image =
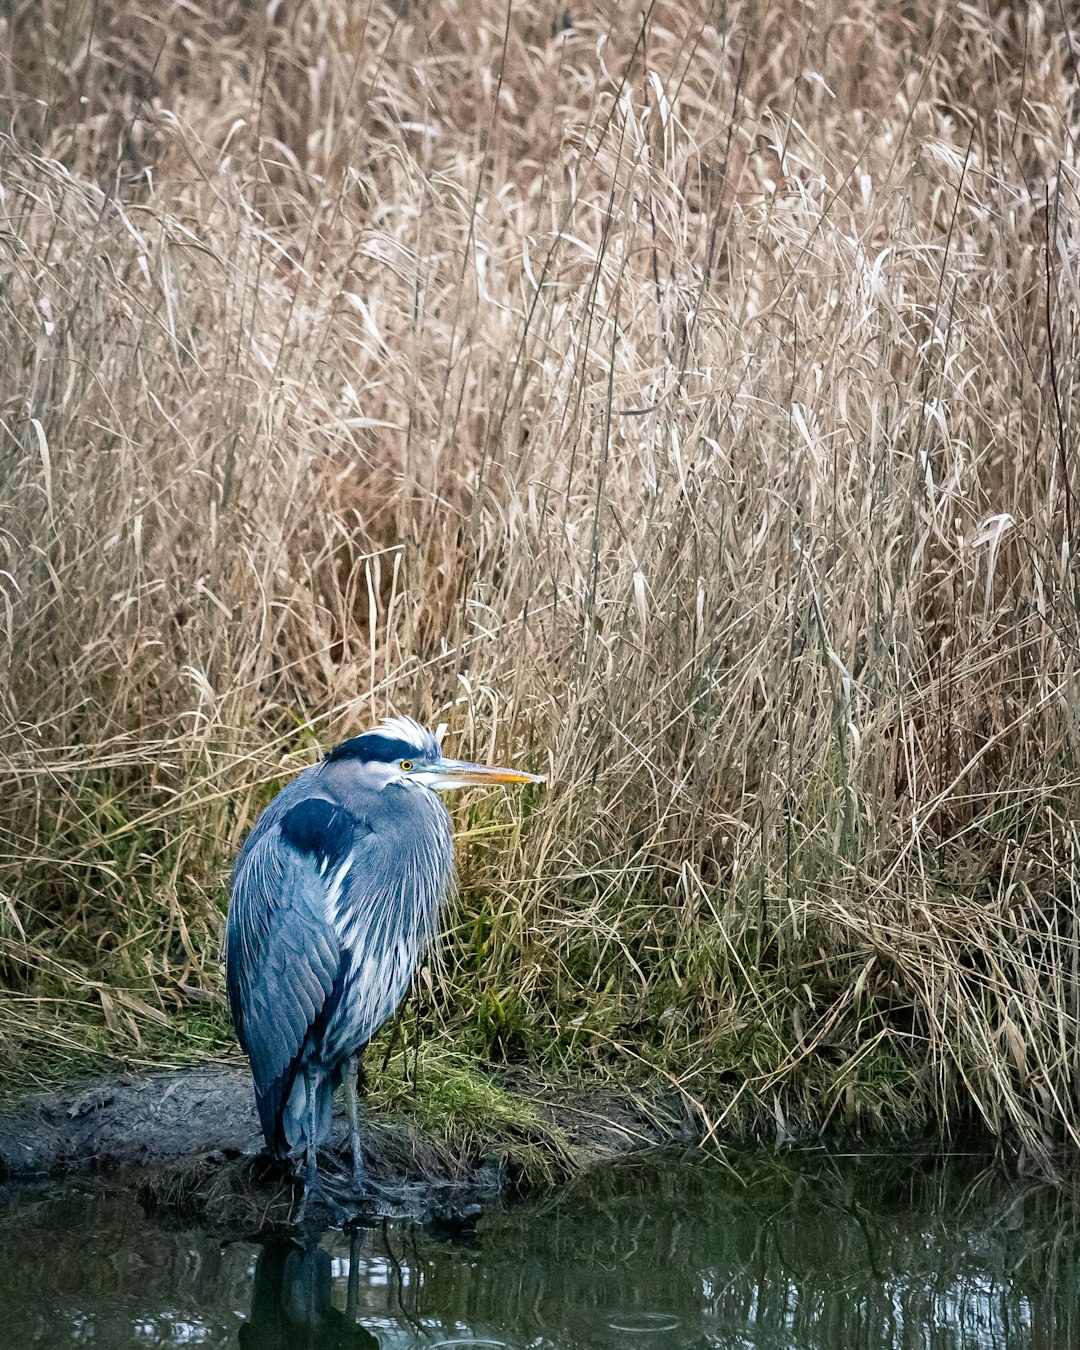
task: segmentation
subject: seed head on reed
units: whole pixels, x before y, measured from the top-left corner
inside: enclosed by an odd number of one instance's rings
[[[44,1],[8,16],[0,247],[2,672],[0,934],[8,1048],[132,1045],[219,1026],[192,991],[216,991],[225,865],[258,805],[327,740],[393,708],[452,725],[457,750],[476,758],[522,748],[561,785],[521,819],[483,802],[459,816],[464,885],[425,1016],[481,1051],[674,1076],[716,1127],[981,1120],[1039,1160],[1076,1133],[1078,720],[1075,537],[1080,518],[1071,434],[1076,342],[1076,68],[1060,8],[842,4],[620,7],[475,4],[251,6],[224,0],[168,21],[136,3]]]

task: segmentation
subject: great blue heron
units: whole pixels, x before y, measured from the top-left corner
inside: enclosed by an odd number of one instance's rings
[[[477,784],[517,784],[544,781],[536,775],[443,758],[437,738],[410,718],[395,718],[336,747],[285,787],[259,815],[240,852],[234,872],[226,938],[227,987],[234,1025],[251,1065],[257,1106],[267,1146],[279,1158],[306,1156],[305,1197],[318,1189],[317,1148],[330,1131],[333,1092],[345,1076],[355,1185],[364,1183],[356,1097],[357,1070],[366,1045],[403,999],[425,945],[431,940],[454,874],[450,817],[437,792]]]

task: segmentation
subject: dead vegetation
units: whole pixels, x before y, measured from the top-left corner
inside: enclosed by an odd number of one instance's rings
[[[0,623],[0,973],[6,1060],[37,1070],[89,1049],[145,1060],[223,1038],[218,950],[228,864],[256,807],[295,768],[390,708],[449,723],[454,747],[551,773],[551,789],[520,801],[470,800],[458,809],[464,886],[439,958],[422,979],[422,1032],[488,1055],[675,1079],[711,1132],[981,1121],[1038,1165],[1078,1138],[1078,489],[1073,447],[1077,336],[1077,40],[1055,4],[654,5],[382,3],[140,5],[133,0],[39,0],[6,7],[0,69]]]

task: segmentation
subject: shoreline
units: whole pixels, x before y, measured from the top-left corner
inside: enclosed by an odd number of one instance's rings
[[[72,1182],[106,1173],[133,1189],[147,1209],[227,1235],[296,1227],[300,1190],[288,1172],[265,1157],[247,1066],[198,1062],[181,1068],[110,1074],[35,1093],[0,1108],[0,1185],[59,1180]],[[493,1124],[488,1138],[481,1125],[466,1133],[449,1131],[441,1137],[402,1109],[364,1111],[364,1161],[379,1196],[336,1212],[321,1204],[309,1207],[304,1225],[398,1217],[455,1229],[474,1223],[483,1205],[548,1184],[556,1184],[593,1167],[663,1144],[694,1146],[701,1134],[675,1095],[646,1097],[607,1088],[590,1090],[507,1076],[498,1089],[522,1105],[522,1124],[511,1134]],[[320,1166],[347,1172],[347,1128],[343,1111],[336,1113],[331,1138],[320,1152]]]

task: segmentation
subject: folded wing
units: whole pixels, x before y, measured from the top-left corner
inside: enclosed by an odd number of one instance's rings
[[[355,855],[356,846],[369,831],[365,823],[326,798],[309,798],[290,807],[265,829],[253,831],[239,857],[234,874],[226,943],[227,989],[236,1031],[251,1064],[260,1119],[269,1148],[281,1154],[289,1148],[282,1129],[282,1114],[308,1046],[321,1033],[342,994],[343,958],[331,919],[334,889]]]

